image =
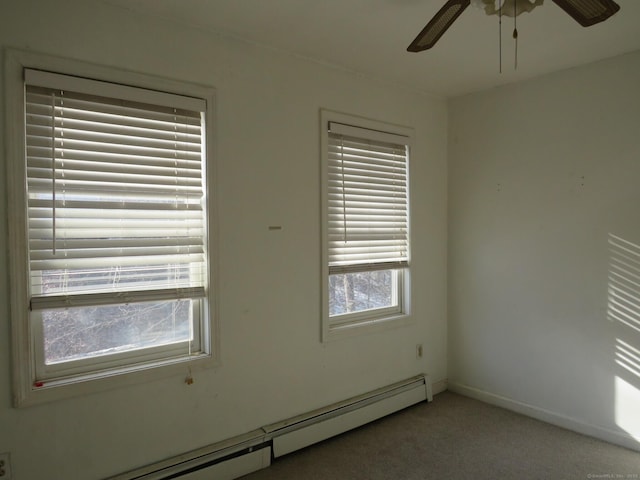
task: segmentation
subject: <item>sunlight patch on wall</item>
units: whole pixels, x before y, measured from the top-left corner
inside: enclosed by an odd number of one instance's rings
[[[640,379],[640,351],[632,346],[617,338],[616,351],[616,363],[636,378]],[[640,403],[637,405],[640,407]],[[640,408],[638,409],[640,413]]]
[[[609,320],[615,323],[616,336],[614,357],[616,369],[615,384],[615,423],[640,443],[640,276],[640,246],[618,236],[609,234],[609,252],[608,301],[607,316]]]
[[[635,331],[640,333],[640,247],[610,233],[609,238],[610,260],[608,284],[608,307],[607,312],[609,320],[620,322]]]
[[[640,405],[640,390],[626,381],[619,377],[615,377],[615,416],[616,424],[622,428],[637,441],[640,441],[640,408],[637,407]]]

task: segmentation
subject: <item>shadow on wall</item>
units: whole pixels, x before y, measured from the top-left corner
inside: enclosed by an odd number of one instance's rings
[[[608,299],[607,316],[609,321],[613,322],[615,334],[615,420],[617,425],[640,443],[640,245],[610,233],[608,241],[609,247]]]

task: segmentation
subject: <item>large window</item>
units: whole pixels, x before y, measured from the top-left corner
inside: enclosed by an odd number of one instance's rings
[[[22,199],[24,214],[12,222],[17,256],[24,261],[14,262],[15,289],[24,293],[25,305],[13,305],[13,312],[20,320],[15,346],[21,363],[17,368],[23,402],[34,392],[184,362],[211,356],[208,291],[209,285],[206,137],[207,99],[84,78],[37,69],[24,68],[24,157],[10,159],[23,165],[12,167],[12,181],[24,180],[12,186],[14,199]],[[21,275],[16,271],[22,264],[28,275]]]
[[[408,158],[410,139],[408,130],[327,112],[323,112],[322,120],[323,150],[323,204],[325,212],[324,231],[324,269],[326,274],[324,326],[325,338],[347,331],[353,332],[355,327],[373,327],[406,317],[408,312],[409,280],[409,229]]]

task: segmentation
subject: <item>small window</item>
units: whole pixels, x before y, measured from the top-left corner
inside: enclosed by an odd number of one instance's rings
[[[14,231],[25,235],[17,256],[24,258],[27,276],[14,272],[14,280],[27,283],[16,287],[26,293],[23,319],[15,348],[21,351],[19,357],[30,364],[18,366],[22,401],[32,392],[211,356],[208,292],[209,276],[205,130],[207,100],[203,99],[33,69],[24,69],[24,167],[13,170],[13,176],[24,174],[24,227],[14,224]]]
[[[405,319],[408,313],[409,231],[408,156],[410,136],[398,132],[399,128],[366,121],[367,128],[359,126],[364,121],[326,112],[323,116],[323,133],[325,149],[323,156],[324,181],[323,202],[325,210],[324,247],[324,267],[326,274],[324,328],[325,339],[345,331],[361,331],[363,327],[381,326],[391,320]]]

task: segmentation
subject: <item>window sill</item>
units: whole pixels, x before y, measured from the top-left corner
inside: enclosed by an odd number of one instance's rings
[[[363,334],[385,331],[405,326],[414,323],[413,315],[402,313],[395,314],[379,317],[367,317],[350,322],[338,323],[329,321],[325,319],[323,331],[323,342],[364,335]]]
[[[194,357],[151,362],[133,367],[106,370],[106,371],[82,375],[78,375],[29,385],[15,385],[14,407],[26,407],[59,400],[110,390],[116,388],[135,385],[155,380],[183,375],[185,385],[190,385],[189,380],[192,374],[205,369],[215,367],[218,363],[216,358],[210,354],[202,354]]]

